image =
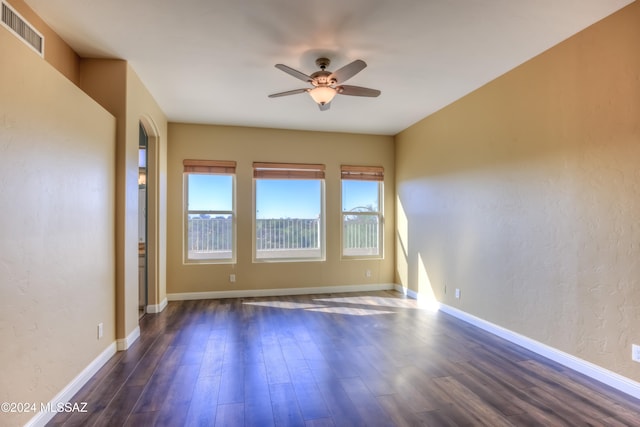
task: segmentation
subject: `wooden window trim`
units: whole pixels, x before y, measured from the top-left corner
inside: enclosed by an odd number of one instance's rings
[[[319,164],[282,163],[258,162],[254,162],[253,167],[254,171],[253,176],[257,179],[325,179],[325,165]]]
[[[236,168],[236,162],[234,161],[199,160],[185,159],[183,161],[184,173],[193,173],[226,174],[235,174]]]
[[[346,180],[355,180],[378,181],[384,181],[384,168],[380,166],[363,166],[341,165],[341,179]]]

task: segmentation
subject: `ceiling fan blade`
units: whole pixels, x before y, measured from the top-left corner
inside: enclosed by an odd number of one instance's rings
[[[275,67],[285,72],[290,75],[299,79],[306,82],[311,82],[313,79],[309,76],[301,72],[294,69],[283,64],[276,64]]]
[[[323,104],[318,104],[321,111],[326,111],[330,109],[330,107],[331,103],[329,102],[322,105]]]
[[[336,87],[338,93],[344,95],[357,96],[372,97],[376,97],[380,95],[381,91],[374,89],[364,87],[345,85]]]
[[[334,72],[329,76],[329,80],[335,79],[339,84],[349,79],[365,68],[367,65],[364,61],[360,60],[356,60]]]
[[[269,98],[273,98],[278,97],[291,95],[308,92],[310,90],[308,89],[294,89],[296,90],[292,90],[268,95]]]

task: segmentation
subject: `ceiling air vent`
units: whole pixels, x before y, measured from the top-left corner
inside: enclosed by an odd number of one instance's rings
[[[34,50],[41,56],[44,56],[44,37],[30,24],[25,20],[10,6],[6,2],[2,1],[1,4],[1,20],[2,24],[21,39],[25,43]]]

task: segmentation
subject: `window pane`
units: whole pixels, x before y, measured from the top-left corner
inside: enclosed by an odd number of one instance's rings
[[[147,157],[146,154],[146,148],[139,148],[139,162],[138,164],[139,168],[146,168]]]
[[[321,184],[320,180],[267,179],[259,180],[256,180],[256,218],[319,218],[321,211]]]
[[[233,177],[229,175],[201,174],[194,174],[188,174],[188,211],[233,211],[233,190],[232,181]]]
[[[256,259],[315,259],[322,258],[321,235],[322,186],[321,180],[263,179],[257,179],[256,187]]]
[[[216,174],[189,173],[185,175],[187,183],[186,237],[186,260],[196,262],[227,262],[235,260],[234,246],[235,242],[233,190],[234,182],[234,175]]]
[[[379,215],[355,214],[343,215],[343,255],[348,256],[374,256],[380,254],[379,249]]]
[[[343,212],[379,212],[379,181],[342,180],[342,208]]]
[[[380,197],[382,183],[378,181],[342,179],[342,216],[343,220],[342,241],[342,255],[357,257],[376,257],[381,255],[381,226],[382,222]]]
[[[188,259],[193,260],[201,260],[232,259],[233,237],[233,220],[231,215],[188,214],[188,236],[187,243]]]

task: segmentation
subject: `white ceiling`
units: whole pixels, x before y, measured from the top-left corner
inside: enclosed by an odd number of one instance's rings
[[[393,135],[633,1],[631,0],[235,0],[25,0],[37,13],[83,57],[123,58],[128,61],[172,122],[219,124]],[[308,74],[316,71],[315,58],[322,56],[330,58],[332,72],[355,59],[363,59],[369,65],[347,83],[382,90],[379,98],[336,96],[329,111],[321,112],[307,94],[269,99],[267,94],[305,87],[305,83],[275,68],[273,64],[282,63]]]

